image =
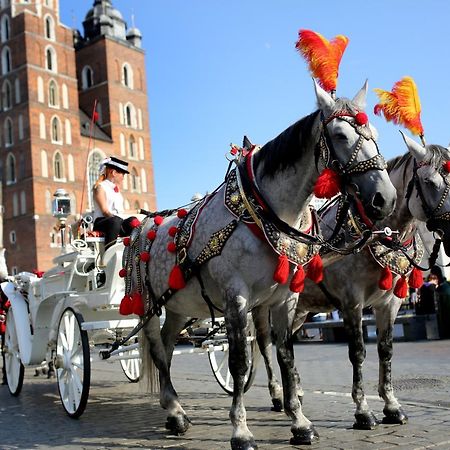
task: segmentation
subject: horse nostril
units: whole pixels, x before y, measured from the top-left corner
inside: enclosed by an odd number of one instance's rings
[[[381,209],[383,208],[385,204],[385,200],[381,193],[377,192],[374,196],[372,200],[372,206],[375,208]]]

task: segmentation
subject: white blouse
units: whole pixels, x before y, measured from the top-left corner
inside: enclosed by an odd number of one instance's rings
[[[106,196],[107,207],[110,212],[115,215],[123,214],[124,209],[124,200],[122,194],[119,192],[115,192],[115,184],[109,180],[103,180],[99,185],[104,189]],[[94,201],[95,205],[93,217],[94,220],[100,217],[104,217],[104,216],[98,205],[96,201]]]

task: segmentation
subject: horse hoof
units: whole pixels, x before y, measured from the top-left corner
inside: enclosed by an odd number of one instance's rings
[[[383,409],[384,417],[382,421],[383,424],[397,424],[402,425],[407,423],[408,422],[408,418],[406,414],[401,407],[395,410]]]
[[[294,436],[290,440],[290,445],[310,445],[319,438],[319,435],[313,426],[311,424],[311,427],[306,429],[301,429],[291,430]]]
[[[257,450],[258,446],[257,448],[256,442],[253,439],[249,440],[245,440],[242,438],[232,438],[230,442],[231,442],[231,449],[234,450]]]
[[[364,430],[371,430],[377,427],[379,423],[376,417],[373,412],[369,411],[371,412],[359,413],[355,414],[355,418],[356,420],[354,424],[353,425],[353,429]]]
[[[280,412],[283,411],[283,405],[282,400],[273,398],[272,401],[273,406],[272,406],[271,410],[276,412]]]
[[[167,429],[172,432],[176,435],[183,435],[188,429],[190,425],[190,421],[186,415],[179,415],[177,416],[170,416],[168,417],[165,425],[166,429]]]

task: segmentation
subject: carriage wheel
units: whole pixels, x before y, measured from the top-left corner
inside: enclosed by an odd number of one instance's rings
[[[61,317],[58,328],[57,345],[55,364],[56,373],[59,393],[62,404],[68,415],[73,418],[78,418],[84,411],[86,407],[90,388],[90,352],[87,332],[81,329],[81,324],[83,321],[81,314],[74,312],[72,308],[67,308]]]
[[[12,309],[10,309],[7,314],[6,329],[4,339],[5,369],[7,382],[10,393],[14,396],[18,396],[20,393],[23,385],[24,375],[24,366],[21,361],[16,328]]]
[[[142,361],[140,357],[139,349],[131,349],[133,350],[126,351],[119,353],[119,357],[121,358],[125,356],[130,359],[120,359],[120,362],[123,372],[130,382],[135,383],[139,381],[140,377]]]
[[[229,370],[228,364],[229,350],[228,343],[225,343],[219,351],[212,346],[208,349],[208,357],[213,374],[216,380],[224,391],[230,395],[233,395],[233,379]],[[253,383],[256,373],[257,360],[259,359],[259,352],[255,338],[248,338],[247,343],[248,365],[248,369],[245,376],[244,393],[250,388]]]

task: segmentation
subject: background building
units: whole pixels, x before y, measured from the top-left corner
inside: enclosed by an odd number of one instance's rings
[[[49,269],[53,258],[59,253],[60,235],[54,228],[56,222],[50,211],[55,190],[62,187],[70,194],[73,214],[67,222],[74,222],[76,214],[90,210],[92,206],[91,188],[98,176],[99,163],[106,156],[115,155],[129,162],[130,174],[125,179],[123,189],[127,213],[135,213],[138,208],[155,209],[156,205],[153,177],[144,53],[141,47],[141,33],[135,28],[129,29],[121,14],[109,0],[95,0],[84,21],[82,33],[59,22],[59,0],[0,0],[0,81],[1,97],[0,120],[0,173],[3,198],[3,241],[10,273]]]

